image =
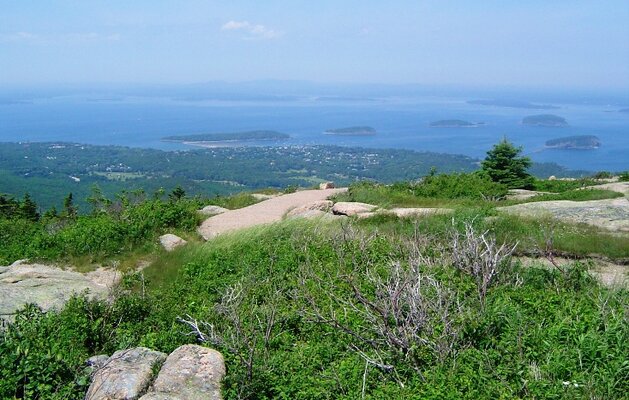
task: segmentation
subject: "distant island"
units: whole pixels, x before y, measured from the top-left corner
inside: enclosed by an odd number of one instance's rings
[[[583,135],[581,136],[572,136],[559,138],[546,141],[545,145],[547,148],[562,149],[571,149],[584,150],[595,149],[600,147],[601,143],[599,138],[595,136],[591,135]]]
[[[512,108],[535,109],[558,109],[559,107],[553,105],[543,104],[539,104],[531,103],[526,101],[497,99],[490,100],[473,100],[467,101],[468,104],[490,106],[495,106]]]
[[[347,136],[371,136],[376,135],[376,131],[373,127],[365,126],[356,126],[352,127],[340,128],[324,130],[324,134],[328,135]]]
[[[556,115],[548,114],[543,114],[541,115],[534,115],[523,118],[522,124],[531,126],[554,127],[562,127],[569,126],[565,118]]]
[[[374,98],[364,97],[342,96],[320,96],[322,97],[317,97],[313,100],[323,102],[333,101],[344,102],[360,102],[364,101],[371,102],[377,101],[378,100]]]
[[[484,125],[486,123],[482,122],[475,123],[463,120],[455,119],[449,119],[447,120],[441,120],[435,121],[430,123],[430,127],[447,128],[457,128],[472,127],[476,127]]]
[[[162,141],[181,142],[192,144],[204,143],[227,142],[236,142],[262,140],[283,140],[291,137],[287,134],[275,131],[263,130],[257,130],[255,131],[250,131],[230,133],[219,133],[197,134],[187,135],[167,136],[162,138]]]
[[[629,108],[623,108],[625,109],[620,109],[619,112],[624,113],[629,113]]]

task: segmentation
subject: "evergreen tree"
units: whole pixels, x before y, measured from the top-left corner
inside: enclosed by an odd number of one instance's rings
[[[56,208],[54,205],[44,213],[42,217],[44,221],[45,220],[52,220],[58,218],[58,213]]]
[[[19,208],[19,204],[12,196],[4,195],[0,194],[0,217],[11,218],[17,214]]]
[[[19,215],[20,217],[34,222],[39,220],[39,214],[37,211],[37,205],[32,199],[29,193],[26,193],[23,198],[22,202],[20,203],[19,210]]]
[[[177,201],[181,199],[185,196],[185,190],[179,185],[169,194],[169,198],[173,201]]]
[[[64,209],[63,214],[62,216],[66,218],[75,218],[77,214],[77,209],[73,201],[73,194],[69,193],[64,200],[64,206],[63,204]]]
[[[520,156],[524,148],[516,147],[505,138],[495,145],[491,150],[487,152],[487,156],[482,163],[481,171],[485,173],[494,181],[505,185],[510,188],[531,188],[533,183],[533,177],[526,171],[531,165],[531,158]]]
[[[87,199],[88,203],[92,204],[92,213],[95,214],[106,213],[107,209],[111,204],[111,201],[105,197],[100,187],[96,184],[94,184],[91,189],[91,195]]]

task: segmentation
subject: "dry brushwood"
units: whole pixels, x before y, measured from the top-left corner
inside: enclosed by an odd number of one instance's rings
[[[505,243],[498,245],[494,236],[489,234],[489,231],[477,232],[473,225],[473,221],[466,221],[464,224],[464,232],[462,233],[454,229],[452,230],[451,241],[451,254],[453,265],[457,268],[470,275],[475,278],[479,299],[483,306],[486,295],[488,289],[494,281],[500,270],[509,260],[517,245],[509,245]]]
[[[458,333],[454,315],[460,309],[455,297],[434,278],[419,271],[419,262],[404,264],[397,261],[390,262],[388,268],[378,267],[364,250],[370,238],[361,238],[357,244],[357,249],[350,251],[342,244],[338,245],[339,268],[336,273],[317,273],[307,257],[302,269],[300,280],[301,294],[305,301],[304,314],[316,323],[323,323],[354,338],[356,343],[352,348],[369,364],[389,373],[394,367],[383,361],[392,355],[401,357],[408,361],[419,371],[422,361],[417,353],[427,351],[442,359],[452,353]]]
[[[279,296],[279,291],[274,291],[267,299],[264,305],[244,305],[252,283],[246,284],[240,282],[224,290],[221,300],[214,308],[224,322],[219,325],[203,321],[198,321],[189,315],[184,318],[178,317],[177,321],[186,325],[190,328],[189,335],[194,335],[199,342],[205,342],[226,350],[238,358],[246,370],[246,381],[251,382],[255,370],[255,366],[262,363],[267,359],[269,346],[276,324],[277,311],[275,299]],[[244,394],[247,389],[244,383],[239,389]]]

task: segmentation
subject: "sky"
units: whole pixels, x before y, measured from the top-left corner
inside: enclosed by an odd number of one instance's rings
[[[266,0],[262,1],[136,0],[0,0],[0,85],[45,84],[138,83],[176,84],[215,81],[300,80],[328,82],[495,86],[602,88],[629,88],[629,0],[412,0],[360,0]]]

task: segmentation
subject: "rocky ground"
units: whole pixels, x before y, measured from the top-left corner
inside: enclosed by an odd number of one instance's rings
[[[30,263],[23,261],[17,261],[9,266],[0,267],[0,319],[11,319],[12,315],[20,308],[29,303],[35,303],[44,310],[61,307],[73,294],[86,292],[92,298],[105,298],[110,294],[111,290],[118,282],[121,276],[119,272],[101,268],[85,274],[55,266]]]
[[[614,232],[629,233],[629,186],[629,182],[612,182],[583,189],[599,189],[615,191],[624,194],[624,198],[587,201],[544,201],[520,204],[498,209],[510,213],[528,216],[547,216],[573,223],[583,223]],[[527,199],[543,193],[523,190],[516,190],[511,193],[511,199]]]
[[[501,211],[520,215],[537,217],[542,216],[547,216],[573,223],[582,223],[594,226],[614,232],[618,232],[629,233],[629,201],[626,197],[623,198],[588,201],[550,201],[527,203],[500,208]]]

